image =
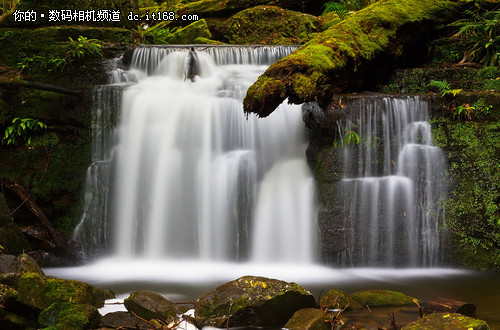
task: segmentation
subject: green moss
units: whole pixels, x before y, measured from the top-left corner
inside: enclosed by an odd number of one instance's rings
[[[402,327],[402,330],[426,330],[443,329],[484,330],[488,330],[490,329],[486,322],[484,321],[468,317],[460,314],[452,313],[432,313],[416,321],[406,325]]]
[[[75,330],[88,329],[97,327],[100,319],[99,313],[95,307],[89,305],[65,303],[55,303],[51,305],[46,309],[41,312],[38,320],[41,325],[49,326],[55,329]]]
[[[199,37],[194,40],[194,44],[199,44],[216,45],[227,45],[224,43],[219,41],[208,39],[210,38],[201,37]]]
[[[450,198],[446,204],[446,222],[452,238],[459,251],[457,255],[463,266],[482,269],[500,268],[500,144],[500,123],[451,122],[443,119],[433,121],[433,135],[434,143],[446,151],[449,161],[449,168],[448,175],[453,187]]]
[[[350,295],[350,297],[358,302],[363,306],[368,305],[369,307],[390,306],[400,306],[409,305],[413,304],[416,299],[399,292],[392,291],[388,290],[368,290],[366,291],[362,291],[356,292]]]
[[[319,31],[319,20],[314,16],[272,6],[257,6],[241,11],[230,18],[221,26],[224,33],[224,39],[233,44],[300,44],[310,39],[310,34]]]
[[[196,21],[185,27],[176,31],[165,39],[167,43],[172,44],[193,44],[197,38],[203,37],[209,39],[213,36],[212,35],[209,30],[206,21],[203,19]]]

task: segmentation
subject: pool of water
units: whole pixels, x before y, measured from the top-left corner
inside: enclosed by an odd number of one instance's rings
[[[45,274],[62,278],[81,280],[112,291],[119,297],[127,297],[130,292],[145,289],[155,291],[175,302],[193,302],[219,285],[246,275],[263,276],[297,283],[310,291],[317,299],[331,288],[339,289],[347,293],[370,289],[385,289],[399,291],[421,300],[427,300],[439,297],[449,298],[474,303],[477,307],[476,317],[487,321],[491,329],[500,329],[500,315],[497,310],[500,305],[500,272],[485,272],[440,268],[406,269],[374,268],[353,268],[335,269],[319,265],[275,264],[241,264],[192,261],[144,260],[123,260],[110,258],[93,262],[81,267],[59,268],[44,268]],[[416,308],[405,310],[397,310],[396,320],[415,314]],[[383,310],[383,316],[390,312]]]

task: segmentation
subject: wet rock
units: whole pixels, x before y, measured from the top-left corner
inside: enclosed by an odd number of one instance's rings
[[[153,291],[142,290],[133,292],[124,302],[126,309],[147,320],[158,319],[168,323],[177,320],[177,311],[173,303]]]
[[[17,297],[17,291],[14,289],[6,285],[2,284],[0,284],[0,306],[8,306],[11,302],[16,301]]]
[[[282,327],[298,309],[316,307],[315,299],[308,291],[296,284],[263,277],[245,276],[236,280],[229,282],[218,287],[198,300],[195,305],[195,318],[198,326],[230,327],[247,326],[274,327]]]
[[[34,329],[37,327],[37,323],[29,319],[14,313],[8,311],[4,309],[0,309],[0,329],[19,330],[30,329]]]
[[[327,330],[331,329],[331,325],[328,321],[328,315],[324,312],[318,309],[312,308],[305,308],[307,309],[302,309],[294,313],[291,319],[286,323],[284,327],[290,330]]]
[[[63,260],[52,253],[45,251],[41,251],[40,250],[36,251],[28,252],[28,255],[32,257],[37,263],[39,265],[43,267],[58,267],[66,265],[67,263]]]
[[[87,304],[99,308],[103,306],[106,294],[105,290],[93,286],[87,283],[73,280],[53,279],[44,279],[40,274],[34,273],[27,273],[20,277],[18,287],[18,301],[37,310],[43,310],[47,308],[52,304],[58,302],[67,302],[75,304]]]
[[[98,326],[101,316],[98,311],[94,306],[83,304],[74,304],[63,302],[61,303],[55,303],[41,312],[38,320],[40,324],[49,327],[53,327],[57,329],[73,330],[90,329],[96,328]]]
[[[212,35],[209,30],[206,21],[203,19],[196,21],[187,26],[183,28],[178,30],[171,35],[166,38],[166,42],[170,44],[194,44],[196,39],[201,37],[209,39],[213,36]]]
[[[490,329],[486,322],[484,321],[468,317],[460,314],[452,313],[433,313],[426,316],[416,321],[406,325],[402,327],[402,330],[411,330],[415,329],[422,330],[445,329],[453,329],[458,330],[462,329],[467,330],[488,330]]]
[[[350,310],[359,309],[364,307],[340,290],[336,289],[330,289],[327,293],[320,301],[320,305],[321,309],[342,309],[346,308],[346,310]]]
[[[402,293],[388,290],[368,290],[356,292],[350,295],[351,298],[358,302],[363,306],[368,305],[369,307],[392,306],[402,306],[414,304],[415,298],[406,295]]]
[[[0,254],[0,273],[3,273],[8,272],[8,268],[10,267],[14,260],[15,260],[16,256],[7,254]]]
[[[133,313],[120,311],[118,312],[108,313],[102,317],[98,327],[105,328],[118,328],[122,327],[133,328],[148,328],[149,324],[137,317],[132,314]]]
[[[35,260],[26,254],[22,254],[16,257],[9,255],[0,255],[0,283],[5,284],[13,288],[17,289],[18,285],[18,281],[21,276],[28,272],[32,272],[44,276],[43,272],[38,265]]]

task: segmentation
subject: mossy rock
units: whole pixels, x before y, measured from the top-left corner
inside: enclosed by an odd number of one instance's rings
[[[199,37],[194,40],[194,44],[199,44],[216,45],[226,45],[226,43],[225,43],[207,38],[203,37]]]
[[[320,17],[320,25],[321,31],[325,31],[326,30],[334,25],[335,25],[342,21],[342,20],[337,14],[333,12],[330,12]]]
[[[185,27],[176,31],[165,39],[167,43],[172,44],[194,44],[196,39],[200,37],[210,39],[212,35],[209,30],[206,21],[203,19],[196,21]]]
[[[106,294],[105,290],[93,286],[87,283],[73,280],[55,279],[50,278],[44,279],[41,275],[34,273],[26,273],[19,279],[18,290],[18,301],[24,304],[39,310],[43,310],[47,308],[52,304],[58,302],[66,302],[76,304],[85,304],[93,306],[97,308],[103,307]]]
[[[328,314],[318,309],[312,308],[305,308],[307,309],[302,309],[295,312],[285,325],[284,328],[291,330],[330,330],[331,326],[328,321],[329,319]]]
[[[2,284],[0,284],[0,305],[3,306],[9,305],[10,302],[17,300],[17,296],[18,292],[14,289],[9,286]]]
[[[299,44],[309,40],[311,34],[319,31],[319,19],[314,16],[272,6],[257,6],[241,11],[230,18],[223,24],[224,36],[224,40],[231,44]]]
[[[460,314],[454,313],[432,313],[414,322],[408,324],[402,327],[402,330],[432,330],[436,329],[473,330],[488,330],[490,329],[486,322],[484,321],[468,317]]]
[[[131,328],[131,329],[139,327],[141,329],[147,329],[149,325],[147,322],[140,319],[135,316],[129,312],[119,311],[105,314],[101,319],[99,326],[101,328],[109,328],[114,329],[122,327],[125,328]]]
[[[360,309],[364,307],[340,290],[336,289],[330,289],[327,293],[320,301],[320,305],[321,309],[342,309],[346,308],[348,310]]]
[[[371,307],[394,306],[402,306],[414,304],[415,299],[402,293],[388,290],[368,290],[364,291],[355,292],[349,296],[363,306],[368,305],[371,309]]]
[[[229,282],[218,287],[198,300],[195,305],[195,316],[197,324],[201,327],[205,326],[226,327],[227,323],[231,327],[246,326],[269,327],[282,327],[298,309],[316,307],[315,299],[308,291],[296,284],[263,277],[251,276],[245,276],[233,281]]]
[[[375,75],[386,76],[387,68],[371,63],[374,59],[385,57],[391,65],[395,59],[402,56],[404,48],[422,37],[420,30],[416,28],[419,24],[431,31],[431,25],[451,20],[455,11],[460,4],[444,0],[391,0],[389,1],[378,1],[348,17],[318,35],[291,54],[270,66],[248,90],[244,102],[244,112],[254,113],[261,117],[269,116],[287,97],[289,102],[298,104],[311,101],[316,101],[323,105],[329,102],[333,93],[337,93],[364,88],[364,84],[374,82],[363,77],[365,66],[370,75]],[[414,24],[415,28],[403,30],[409,24]],[[401,34],[407,32],[408,36],[402,38]]]
[[[76,330],[97,328],[101,317],[98,310],[93,306],[82,304],[73,304],[65,302],[61,302],[59,303],[54,303],[40,313],[38,320],[40,324],[49,327],[52,329]]]
[[[147,320],[156,319],[162,320],[168,324],[173,321],[177,321],[177,311],[173,303],[155,292],[144,290],[132,292],[129,297],[125,299],[124,303],[127,310],[134,313],[142,318]]]

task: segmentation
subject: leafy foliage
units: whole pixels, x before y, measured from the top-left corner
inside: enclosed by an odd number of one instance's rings
[[[360,140],[359,135],[354,131],[345,129],[347,130],[346,134],[344,137],[344,143],[345,145],[349,145],[352,143],[359,144]]]
[[[450,25],[459,29],[454,36],[463,43],[467,50],[465,54],[464,59],[478,62],[485,65],[494,66],[500,65],[500,10],[489,11],[482,13],[468,11],[471,18],[458,21]]]
[[[79,36],[77,40],[73,40],[70,36],[69,41],[67,46],[68,50],[68,54],[70,58],[79,58],[87,56],[91,56],[95,55],[102,56],[101,50],[102,46],[100,42],[96,39],[88,39],[87,37]]]
[[[435,87],[440,90],[441,93],[442,91],[442,98],[446,95],[451,94],[455,96],[463,90],[461,89],[452,89],[447,81],[443,81],[431,80],[429,84],[426,86],[431,87]]]
[[[17,145],[22,142],[29,147],[33,146],[32,141],[33,136],[37,133],[45,130],[49,127],[46,124],[36,119],[28,118],[14,118],[12,121],[12,125],[8,126],[5,131],[2,139],[2,143],[6,145]]]
[[[344,19],[349,12],[349,9],[343,4],[338,2],[332,1],[326,3],[322,6],[325,8],[322,14],[325,15],[326,13],[333,12],[338,15],[340,19]]]

